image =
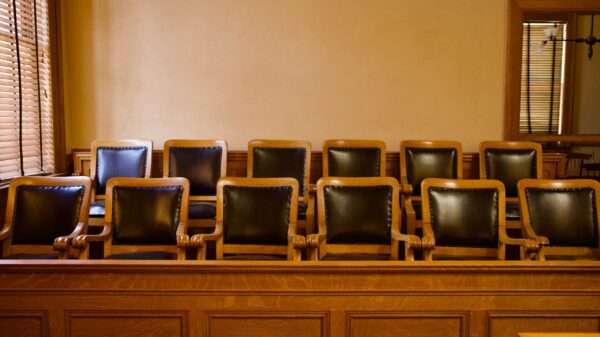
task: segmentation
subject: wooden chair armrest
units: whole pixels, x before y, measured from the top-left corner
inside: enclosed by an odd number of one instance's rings
[[[80,171],[74,171],[72,174],[72,176],[81,176],[82,174],[82,172]]]
[[[431,223],[427,222],[423,222],[423,236],[421,240],[421,248],[424,250],[434,250],[435,248],[435,238],[432,227],[431,228]]]
[[[411,198],[406,198],[405,202],[404,203],[404,209],[406,212],[407,216],[412,216],[416,222],[416,212],[412,203],[412,202]]]
[[[312,248],[319,248],[319,247],[321,243],[322,242],[326,240],[326,233],[319,233],[315,234],[311,234],[306,237],[306,243],[307,247]]]
[[[392,231],[392,240],[397,241],[401,241],[406,243],[408,249],[420,249],[421,247],[421,239],[415,235],[407,234],[403,234],[397,231],[393,230]]]
[[[80,235],[85,227],[85,223],[81,222],[79,222],[76,227],[72,233],[66,236],[57,237],[54,241],[53,245],[53,249],[57,251],[66,251],[70,248],[72,240],[76,237]]]
[[[407,196],[408,196],[412,195],[413,191],[413,187],[408,182],[408,180],[406,176],[402,176],[401,179],[400,183],[401,185],[401,193]]]
[[[190,243],[190,238],[188,234],[187,236],[187,223],[185,222],[180,222],[177,228],[176,233],[176,244],[178,248],[188,248]]]
[[[529,252],[533,252],[539,250],[539,245],[537,241],[536,240],[521,238],[513,238],[509,237],[506,233],[500,232],[499,235],[499,240],[503,243],[509,245],[517,245],[522,246],[525,250]]]
[[[192,236],[189,242],[189,246],[187,247],[194,248],[200,248],[204,247],[207,241],[215,241],[222,237],[222,230],[223,226],[221,221],[217,221],[215,229],[213,233],[203,234],[196,234]]]
[[[106,223],[103,228],[102,232],[94,235],[92,234],[79,235],[72,239],[71,244],[73,248],[80,249],[84,249],[88,247],[89,242],[96,242],[105,241],[109,239],[111,235],[112,229],[112,223]]]
[[[307,185],[309,194],[311,194],[316,195],[317,189],[316,184],[309,184]]]
[[[297,229],[296,224],[290,224],[288,231],[288,243],[291,243],[293,248],[296,249],[304,250],[305,249],[307,245],[305,236],[301,235],[298,235],[294,230],[296,227]]]
[[[11,234],[12,231],[11,230],[12,227],[9,225],[10,226],[6,226],[1,230],[0,231],[0,241],[3,241],[9,238]]]

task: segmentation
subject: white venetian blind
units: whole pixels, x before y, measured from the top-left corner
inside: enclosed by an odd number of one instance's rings
[[[565,39],[566,23],[548,23],[526,22],[523,26],[522,64],[521,87],[520,128],[520,133],[558,134],[560,126],[560,117],[562,113],[561,96],[563,85],[564,63],[564,41],[548,41],[541,52],[536,51],[536,46],[542,41],[548,40],[543,29],[557,27],[556,38]]]
[[[28,175],[54,172],[54,165],[50,60],[50,49],[47,0],[0,0],[0,180],[22,175]]]

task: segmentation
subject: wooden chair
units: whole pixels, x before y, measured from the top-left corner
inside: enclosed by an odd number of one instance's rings
[[[0,232],[0,243],[2,247],[2,258],[67,259],[71,256],[70,245],[71,241],[75,236],[86,233],[90,198],[91,184],[90,177],[21,177],[13,179],[9,186],[7,207],[4,226]]]
[[[399,206],[399,198],[400,186],[395,178],[387,177],[372,177],[358,178],[324,177],[317,182],[317,193],[319,232],[307,236],[308,256],[310,260],[335,259],[385,259],[398,260],[399,248],[399,242],[404,242],[405,260],[414,260],[414,249],[420,248],[420,241],[417,236],[400,234],[400,222],[401,214]]]
[[[216,241],[216,259],[220,260],[225,258],[244,259],[271,259],[276,255],[290,260],[299,261],[306,242],[304,236],[297,235],[298,185],[297,179],[293,178],[220,178],[217,187],[217,220],[215,230],[212,234],[196,234],[189,240],[189,247],[198,249],[198,260],[206,260],[206,241]]]
[[[431,178],[462,179],[463,175],[462,146],[459,142],[453,141],[430,141],[408,140],[400,143],[400,174],[403,193],[402,200],[404,211],[404,218],[408,234],[415,234],[417,228],[422,228],[422,210],[421,183],[424,179]]]
[[[247,177],[252,178],[271,178],[288,177],[295,178],[299,184],[298,220],[300,225],[304,228],[306,233],[314,233],[314,189],[309,185],[310,177],[311,147],[310,142],[304,141],[278,140],[251,140],[248,145]]]
[[[532,258],[539,246],[535,240],[508,237],[505,225],[505,194],[504,185],[498,180],[457,180],[429,178],[422,181],[423,219],[423,232],[422,243],[425,260],[432,260],[433,255],[443,255],[447,257],[474,257],[505,259],[506,245],[520,245],[527,254],[526,258]]]
[[[537,255],[538,259],[543,260],[548,256],[595,258],[600,258],[600,241],[599,237],[600,225],[600,182],[586,179],[562,180],[524,179],[518,182],[519,199],[521,207],[523,226],[527,237],[533,240],[537,240],[541,247]]]
[[[113,140],[96,140],[91,143],[91,151],[90,176],[92,180],[92,193],[90,211],[90,224],[95,225],[102,225],[105,213],[105,196],[106,184],[110,178],[117,177],[149,178],[151,173],[152,151],[152,142],[148,140],[122,139],[117,139]]]
[[[106,207],[105,222],[102,232],[98,234],[81,235],[75,238],[72,243],[73,247],[81,251],[80,257],[85,260],[89,257],[89,242],[104,242],[104,259],[140,259],[145,260],[168,259],[185,259],[185,243],[178,244],[179,237],[185,238],[186,232],[186,223],[188,215],[189,189],[189,182],[184,178],[110,178],[106,186]]]
[[[226,175],[227,169],[227,143],[222,140],[169,140],[164,143],[163,160],[163,177],[183,177],[188,179],[190,183],[190,201],[188,209],[188,227],[214,227],[216,214],[216,187],[218,179]]]
[[[479,170],[481,179],[495,179],[503,182],[506,189],[506,216],[508,228],[521,229],[517,184],[520,179],[534,178],[542,179],[542,148],[540,144],[532,142],[487,141],[480,143],[479,151]]]
[[[326,140],[323,144],[323,177],[335,176],[336,177],[386,177],[386,146],[383,141],[375,140]]]

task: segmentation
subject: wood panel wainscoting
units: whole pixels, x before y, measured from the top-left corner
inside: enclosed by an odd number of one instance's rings
[[[543,153],[543,177],[549,179],[557,179],[565,176],[565,171],[566,158],[565,154],[557,153]],[[227,163],[227,176],[238,177],[246,177],[247,151],[229,151]],[[89,149],[75,149],[72,154],[73,162],[73,170],[75,174],[89,175],[90,169],[91,155]],[[479,179],[479,157],[478,153],[463,153],[463,179]],[[386,165],[387,176],[394,177],[399,180],[400,170],[400,161],[398,152],[387,152]],[[311,167],[310,182],[315,183],[322,175],[322,152],[312,152],[311,157]],[[151,177],[162,177],[163,157],[163,150],[153,150]]]
[[[95,261],[26,261],[0,260],[0,336],[88,336],[139,336],[234,337],[238,336],[297,337],[327,336],[380,337],[392,336],[431,337],[517,337],[519,332],[600,332],[600,262],[588,261],[544,262],[475,262],[295,262],[211,261],[200,263],[192,261],[171,262]]]

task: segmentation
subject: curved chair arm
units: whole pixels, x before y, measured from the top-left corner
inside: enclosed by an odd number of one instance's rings
[[[401,179],[400,183],[401,185],[401,193],[407,196],[408,196],[412,195],[413,191],[413,189],[412,185],[408,183],[408,180],[406,176],[402,176]]]
[[[0,229],[0,241],[3,241],[9,238],[12,232],[12,226],[8,225],[9,226],[5,226],[1,231]]]
[[[79,235],[73,238],[71,242],[71,247],[78,249],[86,249],[90,242],[96,242],[105,241],[109,239],[111,235],[112,229],[112,224],[110,223],[105,224],[101,233],[97,234],[89,234]]]
[[[321,244],[326,241],[326,233],[319,233],[307,235],[306,239],[307,253],[307,258],[310,260],[315,261],[319,260]]]
[[[299,261],[301,260],[302,252],[306,247],[306,239],[304,236],[296,234],[295,230],[297,225],[294,223],[290,225],[288,231],[288,260]]]
[[[213,233],[200,234],[196,234],[192,236],[189,242],[189,248],[204,248],[207,241],[215,241],[221,238],[222,234],[222,229],[223,227],[222,222],[218,221],[217,222],[215,229]]]
[[[178,248],[190,248],[190,238],[188,234],[187,233],[187,224],[184,222],[180,222],[177,228],[176,233],[176,244]]]
[[[423,222],[423,235],[421,239],[421,247],[424,253],[424,260],[431,261],[432,259],[432,250],[435,250],[435,238],[432,227],[431,228],[431,223],[427,222]]]
[[[311,194],[316,195],[317,189],[316,184],[308,184],[307,186],[309,194]]]
[[[539,245],[537,241],[536,240],[521,238],[513,238],[509,237],[504,233],[500,232],[499,234],[499,238],[500,242],[509,245],[517,245],[521,246],[528,252],[534,252],[538,250],[539,249]]]
[[[410,234],[415,234],[416,224],[416,212],[412,203],[411,197],[407,197],[404,201],[404,209],[406,216],[407,233]]]
[[[405,259],[408,261],[414,261],[414,250],[421,248],[421,240],[416,235],[408,234],[402,234],[396,230],[392,230],[391,237],[392,241],[398,242],[401,241],[405,243]],[[392,258],[397,260],[397,255]]]
[[[72,233],[66,236],[57,237],[54,241],[53,245],[53,249],[60,252],[68,252],[71,245],[72,240],[76,237],[82,234],[85,227],[85,223],[79,222]]]

